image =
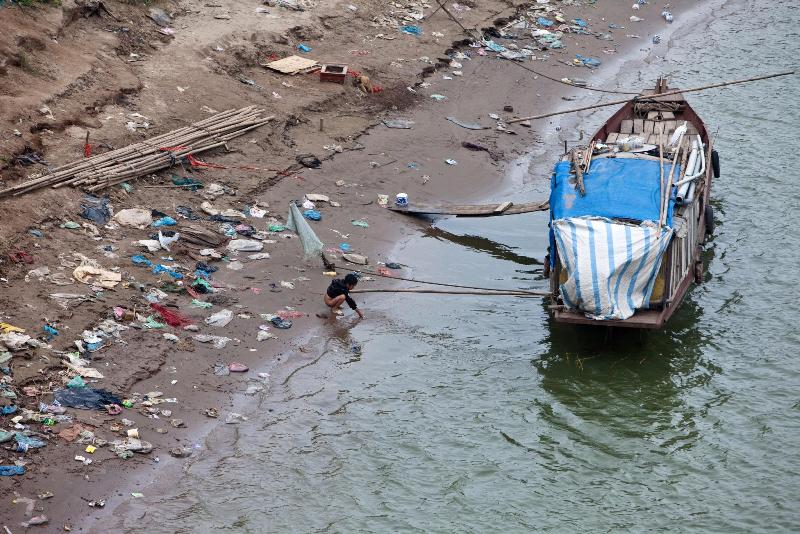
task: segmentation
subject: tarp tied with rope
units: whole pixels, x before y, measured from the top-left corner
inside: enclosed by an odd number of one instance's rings
[[[626,319],[632,316],[636,310],[648,306],[662,258],[671,240],[673,229],[648,222],[637,225],[614,222],[606,218],[590,217],[574,217],[552,221],[551,225],[560,260],[567,274],[567,280],[560,285],[560,294],[568,309],[583,311],[587,317],[599,320]]]

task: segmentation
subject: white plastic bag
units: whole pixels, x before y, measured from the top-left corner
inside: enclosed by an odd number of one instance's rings
[[[216,327],[223,327],[230,323],[233,317],[233,312],[227,309],[224,309],[212,315],[205,319],[205,323],[211,326]]]

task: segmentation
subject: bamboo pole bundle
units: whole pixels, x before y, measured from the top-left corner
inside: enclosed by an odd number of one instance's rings
[[[89,191],[95,191],[166,168],[185,157],[226,145],[228,141],[262,126],[272,120],[273,116],[263,117],[264,110],[249,106],[236,110],[227,110],[203,120],[131,145],[89,158],[82,159],[53,169],[45,175],[0,191],[0,198],[7,196],[16,196],[45,187],[59,188],[67,185],[87,187]]]

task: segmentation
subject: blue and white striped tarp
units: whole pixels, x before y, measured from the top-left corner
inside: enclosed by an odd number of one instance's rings
[[[672,229],[666,226],[660,229],[651,222],[646,222],[639,226],[615,222],[608,219],[595,217],[577,217],[555,220],[551,223],[560,260],[568,275],[567,281],[560,285],[560,293],[565,305],[570,309],[583,311],[587,317],[599,320],[626,319],[632,316],[636,310],[648,306],[662,257],[671,239]]]

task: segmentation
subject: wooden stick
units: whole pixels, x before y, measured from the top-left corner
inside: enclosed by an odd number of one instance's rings
[[[584,184],[582,171],[580,167],[580,162],[578,156],[574,150],[571,155],[572,162],[574,166],[576,174],[576,179],[579,190],[582,197],[585,196],[585,188]]]
[[[659,196],[660,202],[659,223],[663,218],[663,214],[664,180],[664,169],[663,146],[663,124],[660,124],[659,133],[659,155],[660,177],[659,186],[660,184],[660,192]]]
[[[656,100],[665,97],[685,93],[702,91],[732,85],[746,83],[796,74],[794,70],[784,72],[759,76],[745,79],[723,82],[688,89],[669,91],[664,93],[643,97],[638,97],[638,100]],[[619,100],[561,111],[532,116],[513,119],[506,121],[508,124],[529,120],[534,120],[559,115],[622,104],[629,103],[632,99]]]

